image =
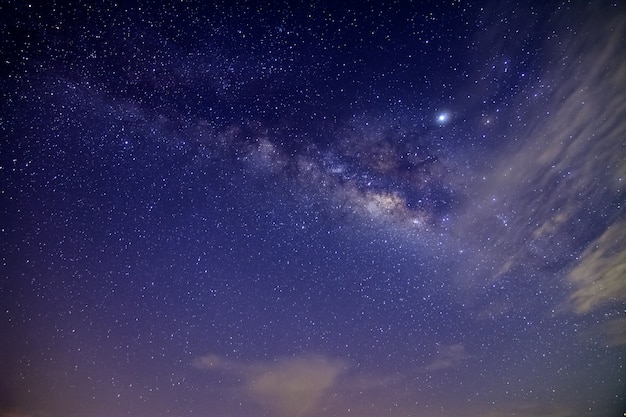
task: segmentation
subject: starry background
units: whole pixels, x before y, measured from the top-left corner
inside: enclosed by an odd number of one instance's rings
[[[0,417],[108,416],[309,417],[370,416],[621,416],[626,409],[626,190],[626,9],[621,2],[422,1],[418,2],[223,2],[146,0],[134,2],[0,1],[0,164],[1,234],[0,317]]]

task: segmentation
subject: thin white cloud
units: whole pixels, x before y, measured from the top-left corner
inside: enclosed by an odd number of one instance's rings
[[[207,354],[194,360],[192,365],[198,369],[228,372],[240,376],[243,382],[238,388],[243,393],[278,417],[301,417],[306,416],[313,412],[322,401],[325,395],[334,385],[338,377],[346,371],[347,367],[344,362],[316,355],[283,358],[279,360],[247,363],[242,361],[228,361],[219,355]]]
[[[469,193],[475,196],[457,231],[460,240],[473,247],[476,274],[473,280],[460,279],[459,283],[479,289],[490,288],[486,284],[514,274],[528,280],[548,275],[535,273],[543,269],[553,276],[565,277],[576,288],[571,300],[578,313],[588,312],[613,300],[622,301],[626,299],[626,286],[623,279],[626,244],[618,235],[626,230],[620,208],[625,193],[626,167],[623,144],[626,133],[626,95],[622,94],[626,81],[626,61],[621,59],[626,31],[626,23],[616,19],[600,23],[591,21],[584,29],[588,35],[576,37],[569,43],[554,45],[554,56],[559,67],[549,68],[545,75],[545,101],[535,106],[524,106],[533,91],[524,92],[517,107],[527,110],[520,120],[525,124],[513,124],[510,134],[520,137],[519,144],[504,151],[497,165],[484,174],[484,179],[475,182]],[[572,264],[573,255],[582,253],[577,265]],[[559,267],[563,274],[553,273]],[[590,242],[585,248],[581,242]],[[532,276],[525,271],[534,271]]]
[[[429,372],[448,369],[457,367],[469,357],[466,353],[464,345],[459,344],[455,344],[451,345],[446,345],[439,348],[436,357],[429,364],[424,367],[424,370]]]
[[[626,220],[611,226],[597,239],[589,245],[580,257],[580,261],[574,269],[569,273],[568,278],[577,288],[570,298],[574,308],[579,313],[587,313],[602,305],[626,302]]]
[[[338,362],[334,362],[322,357],[302,357],[285,359],[275,363],[259,373],[253,372],[254,376],[250,376],[247,385],[252,395],[257,401],[273,411],[278,415],[287,417],[291,416],[296,417],[308,415],[317,405],[325,394],[333,385],[336,379],[344,370],[344,365]]]

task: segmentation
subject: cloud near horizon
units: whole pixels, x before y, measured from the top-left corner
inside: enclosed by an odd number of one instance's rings
[[[268,361],[247,363],[242,361],[227,361],[219,355],[208,354],[193,360],[193,366],[198,369],[207,370],[219,370],[238,375],[242,377],[243,383],[239,388],[247,393],[250,398],[270,411],[276,416],[285,417],[299,417],[306,416],[316,409],[326,393],[333,387],[337,378],[347,370],[347,364],[338,360],[334,360],[318,355],[311,355],[283,358],[272,361]]]

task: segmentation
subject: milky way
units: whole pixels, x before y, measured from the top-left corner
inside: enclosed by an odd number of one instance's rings
[[[0,4],[2,98],[0,155],[2,282],[0,289],[0,417],[112,416],[322,417],[357,416],[618,416],[626,412],[624,357],[626,342],[626,90],[626,8],[615,2],[574,3],[428,2],[289,3],[121,2],[107,5],[70,2]]]

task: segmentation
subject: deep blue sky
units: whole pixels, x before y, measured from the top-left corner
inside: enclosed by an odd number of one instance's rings
[[[617,2],[412,2],[158,2],[4,2],[0,3],[0,133],[1,265],[0,298],[0,417],[224,417],[621,416],[625,411],[626,201],[626,8]]]

